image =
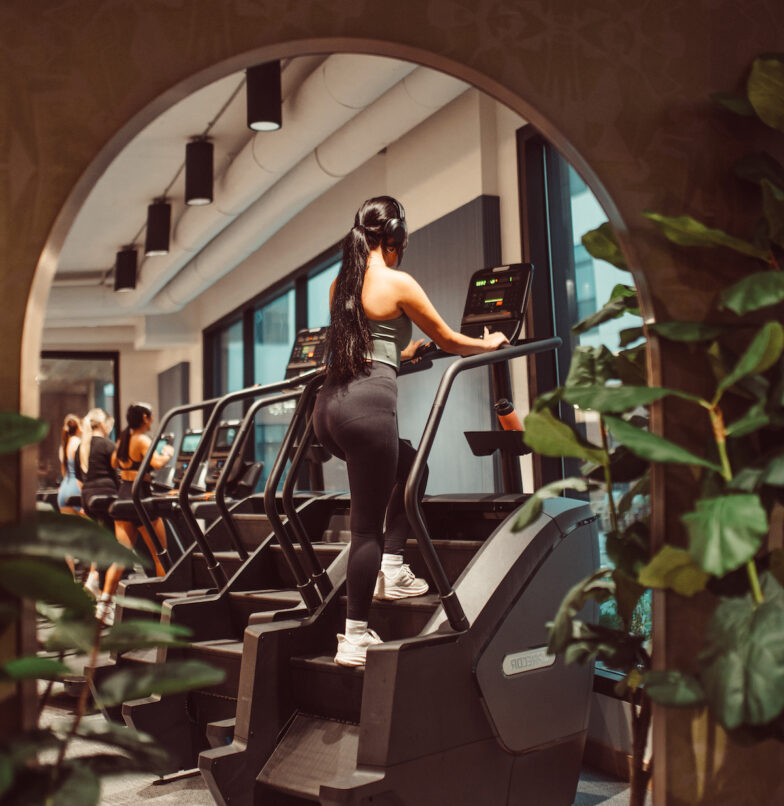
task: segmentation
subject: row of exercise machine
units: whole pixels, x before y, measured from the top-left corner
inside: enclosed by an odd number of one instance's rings
[[[497,494],[416,496],[454,380],[461,372],[490,370],[494,398],[509,396],[511,359],[557,348],[560,340],[518,340],[533,272],[529,263],[479,270],[471,278],[460,330],[479,336],[485,326],[504,331],[511,343],[494,352],[452,360],[442,376],[406,487],[406,511],[416,539],[408,540],[405,559],[434,592],[418,598],[374,602],[369,623],[386,641],[369,649],[365,668],[340,667],[332,659],[335,637],[345,618],[345,577],[349,538],[350,495],[324,489],[322,464],[328,456],[314,441],[310,414],[323,377],[325,329],[298,333],[284,380],[173,409],[160,418],[159,431],[139,469],[131,500],[111,504],[115,516],[131,506],[152,533],[152,521],[161,516],[176,539],[158,553],[168,573],[160,578],[132,577],[121,583],[120,593],[161,603],[164,621],[189,627],[193,634],[186,646],[119,652],[94,670],[96,686],[109,671],[173,659],[203,659],[226,670],[225,682],[205,689],[123,703],[120,714],[126,723],[155,737],[168,750],[175,770],[199,767],[216,802],[224,806],[275,804],[543,804],[569,806],[575,797],[588,722],[593,670],[547,654],[547,622],[570,587],[597,567],[597,521],[586,502],[562,498],[547,500],[540,518],[521,532],[512,531],[515,515],[528,498],[522,492],[519,456],[526,451],[520,432],[489,431],[467,434],[477,456],[500,450],[504,491]],[[294,408],[262,495],[254,492],[263,468],[246,456],[259,411],[276,405]],[[200,410],[206,414],[204,428],[182,435],[167,490],[159,485],[147,499],[140,494],[152,455],[173,419]],[[441,352],[430,347],[400,371],[431,371]],[[158,616],[119,607],[116,619]],[[245,408],[241,420],[226,421],[226,411],[234,403]]]

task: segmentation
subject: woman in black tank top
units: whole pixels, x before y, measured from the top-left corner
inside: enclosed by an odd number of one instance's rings
[[[350,524],[351,538],[347,571],[347,617],[345,634],[338,634],[337,664],[357,667],[365,663],[367,647],[382,641],[367,625],[372,598],[395,599],[426,594],[429,583],[415,576],[403,561],[403,552],[410,530],[403,503],[404,488],[415,453],[411,444],[399,438],[397,423],[397,350],[404,346],[396,343],[392,350],[374,340],[385,337],[381,323],[395,323],[395,333],[405,333],[404,320],[412,320],[444,350],[464,355],[494,350],[507,339],[501,333],[486,334],[484,339],[471,339],[451,329],[439,315],[412,276],[396,270],[408,241],[405,215],[401,204],[387,195],[365,201],[355,217],[354,226],[344,239],[342,267],[331,289],[331,321],[328,333],[328,376],[318,396],[313,417],[316,436],[329,451],[346,462],[351,494]],[[411,342],[399,352],[402,359],[412,358],[419,342]]]
[[[142,461],[150,445],[150,439],[147,435],[153,420],[152,407],[146,403],[132,403],[126,412],[127,426],[122,432],[119,441],[111,459],[111,465],[119,471],[120,481],[117,499],[131,499],[132,487]],[[116,539],[127,548],[133,549],[138,535],[141,535],[154,561],[157,576],[163,576],[165,572],[158,557],[154,542],[138,519],[125,521],[114,520]],[[107,623],[112,619],[113,598],[123,571],[122,566],[112,565],[107,572],[103,592],[96,611],[98,619]],[[172,456],[173,450],[167,445],[161,454],[152,455],[151,466],[155,469],[164,466]],[[166,535],[163,521],[159,518],[152,522],[160,544],[166,548]],[[151,493],[147,479],[141,496],[148,497]]]

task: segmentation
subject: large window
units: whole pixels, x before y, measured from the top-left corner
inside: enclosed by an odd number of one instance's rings
[[[256,384],[270,384],[283,380],[296,333],[299,329],[321,327],[329,325],[329,289],[340,267],[339,251],[333,247],[280,282],[263,294],[250,300],[246,304],[206,330],[204,334],[205,377],[205,398],[214,397]],[[262,490],[290,420],[294,402],[261,407],[256,416],[253,443],[246,458],[265,463],[257,489]],[[245,410],[241,404],[232,404],[224,415],[227,419],[240,418]]]

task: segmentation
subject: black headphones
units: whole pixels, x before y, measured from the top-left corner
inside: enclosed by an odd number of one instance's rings
[[[405,221],[405,213],[401,205],[396,199],[389,197],[397,208],[398,216],[387,220],[384,225],[384,242],[392,241],[397,249],[404,247],[407,242],[407,227]]]

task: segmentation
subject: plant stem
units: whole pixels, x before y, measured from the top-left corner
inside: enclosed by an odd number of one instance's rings
[[[51,695],[53,687],[55,681],[52,678],[48,683],[41,697],[38,708],[37,717],[39,720],[45,708]],[[61,663],[65,656],[65,650],[61,650],[58,655],[58,659]]]
[[[765,601],[757,573],[756,566],[753,559],[746,562],[746,568],[754,601],[756,605],[762,604]]]
[[[101,632],[104,625],[96,619],[95,627],[89,660],[72,725],[60,749],[57,761],[54,767],[54,776],[56,780],[60,773],[60,769],[65,757],[69,745],[76,734],[86,710],[87,702],[90,692],[90,685],[94,676],[94,671],[100,650]]]
[[[631,699],[632,733],[632,763],[630,773],[630,806],[644,806],[648,783],[652,773],[653,761],[649,762],[647,770],[645,767],[644,756],[647,745],[652,708],[650,699],[640,688],[633,692]]]
[[[726,447],[726,429],[724,423],[723,414],[721,408],[717,405],[712,405],[709,410],[710,418],[719,455],[721,461],[722,475],[725,481],[731,481],[732,477],[732,473]]]
[[[609,446],[606,428],[605,427],[603,418],[600,414],[599,421],[602,444],[607,460],[603,465],[605,485],[607,490],[608,500],[612,531],[618,533],[618,517],[613,496],[612,481],[609,462]]]

